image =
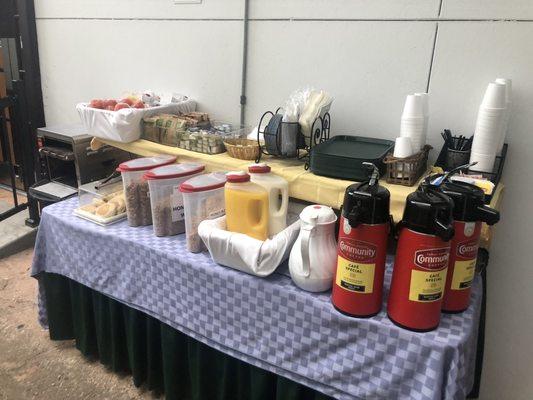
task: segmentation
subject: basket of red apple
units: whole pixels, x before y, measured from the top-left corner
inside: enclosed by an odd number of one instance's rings
[[[142,131],[142,118],[162,113],[171,114],[180,114],[195,111],[197,103],[185,96],[170,96],[165,100],[150,91],[139,94],[131,94],[118,99],[94,99],[87,103],[79,103],[76,107],[81,120],[89,135],[114,141],[126,143],[134,141],[140,138]]]

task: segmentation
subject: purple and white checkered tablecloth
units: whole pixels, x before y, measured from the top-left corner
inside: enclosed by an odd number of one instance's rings
[[[72,215],[78,203],[76,198],[44,208],[38,233],[31,275],[39,278],[40,273],[47,272],[60,274],[144,312],[205,344],[248,363],[286,377],[339,399],[465,399],[473,383],[478,322],[481,300],[481,283],[479,277],[474,281],[471,307],[462,314],[443,315],[439,329],[426,333],[416,333],[401,329],[390,322],[384,311],[370,319],[353,319],[338,313],[330,303],[330,293],[314,294],[299,290],[285,274],[277,272],[266,278],[259,278],[213,263],[208,253],[192,254],[187,251],[184,235],[169,237],[154,237],[151,226],[132,228],[124,221],[104,228]],[[41,323],[46,324],[46,311],[42,286],[39,305]],[[385,299],[389,288],[392,264],[391,258],[387,263]]]

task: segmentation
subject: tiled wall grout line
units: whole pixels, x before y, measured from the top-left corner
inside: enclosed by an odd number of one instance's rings
[[[250,18],[249,21],[254,22],[527,22],[533,22],[533,19],[509,19],[503,18],[499,19],[493,18],[442,18],[438,17],[436,18],[364,18],[350,19],[334,18],[330,19],[324,18]],[[158,18],[124,17],[37,17],[36,20],[66,20],[109,21],[210,21],[233,22],[242,22],[243,18]]]
[[[431,80],[432,70],[436,52],[436,48],[438,37],[439,26],[439,22],[436,22],[434,39],[432,48],[430,64],[429,67],[427,83],[426,88],[426,93],[429,93]],[[442,17],[441,16],[443,3],[444,0],[440,0],[439,4],[438,13],[438,18]]]

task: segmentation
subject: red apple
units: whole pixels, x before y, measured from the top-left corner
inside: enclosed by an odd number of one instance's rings
[[[133,104],[133,108],[142,109],[146,108],[145,107],[145,106],[142,100],[138,100]]]
[[[101,109],[105,108],[104,101],[100,99],[94,99],[90,101],[89,106],[90,107],[98,109]]]
[[[121,101],[122,102],[117,103],[115,107],[114,106],[114,111],[118,111],[118,110],[126,108],[130,108],[130,105],[126,103]]]
[[[105,110],[114,111],[115,107],[116,106],[109,105],[111,106],[107,106],[106,108],[107,109]]]
[[[106,99],[108,100],[104,100],[104,106],[107,108],[112,107],[114,110],[114,108],[117,103],[117,101],[113,99]]]
[[[124,98],[120,100],[119,103],[125,103],[129,105],[129,106],[133,106],[134,102],[131,98]]]

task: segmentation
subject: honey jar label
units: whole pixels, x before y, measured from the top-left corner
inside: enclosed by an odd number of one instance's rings
[[[175,222],[184,220],[184,213],[183,196],[179,190],[179,186],[173,187],[173,192],[170,197],[171,217],[172,222]]]
[[[423,302],[439,301],[442,297],[445,285],[446,279],[447,268],[438,271],[430,271],[412,270],[411,275],[409,298],[410,301]]]
[[[373,292],[374,277],[375,271],[375,263],[362,263],[348,260],[340,256],[339,255],[337,263],[336,284],[344,289],[354,292],[368,294]]]
[[[463,261],[456,261],[454,265],[454,269],[452,278],[451,287],[452,290],[461,290],[470,288],[475,274],[476,260],[474,257],[474,259]]]

